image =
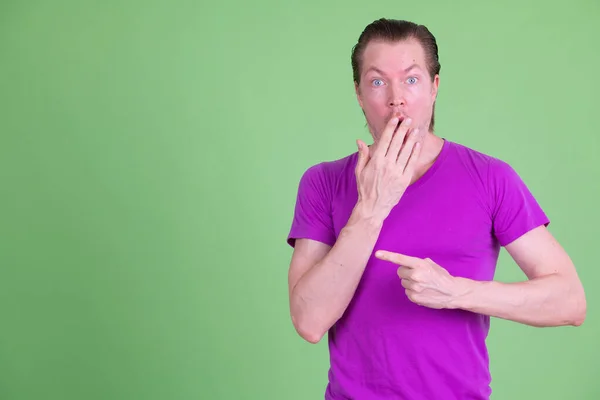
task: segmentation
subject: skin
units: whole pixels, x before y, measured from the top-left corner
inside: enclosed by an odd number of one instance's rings
[[[443,143],[442,139],[434,135],[430,128],[430,122],[439,87],[439,75],[432,77],[428,73],[425,52],[417,40],[408,40],[395,43],[380,41],[372,41],[363,52],[360,84],[355,82],[355,89],[358,102],[364,114],[376,147],[386,122],[395,115],[403,119],[409,118],[413,121],[408,127],[410,131],[418,131],[417,139],[424,147],[413,181],[418,179],[431,165],[441,150]],[[365,145],[363,141],[358,141],[360,147]]]
[[[408,186],[419,178],[433,163],[441,150],[443,140],[432,133],[429,124],[439,85],[439,76],[432,77],[427,73],[425,52],[417,41],[409,40],[394,43],[384,42],[370,42],[363,55],[360,84],[355,84],[357,99],[365,115],[373,140],[372,147],[358,140],[359,159],[355,171],[359,196],[348,222],[341,232],[334,246],[307,239],[297,239],[288,274],[290,310],[292,321],[298,333],[308,342],[317,343],[344,312],[353,296],[378,237],[384,220],[401,198]],[[583,288],[571,259],[545,227],[538,227],[505,246],[506,250],[528,278],[525,282],[508,283],[475,281],[452,276],[440,265],[428,258],[422,259],[381,250],[375,256],[398,266],[398,276],[409,300],[426,307],[441,309],[462,309],[538,327],[582,324],[586,314],[586,301]]]

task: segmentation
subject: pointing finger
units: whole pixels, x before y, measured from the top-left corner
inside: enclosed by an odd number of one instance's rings
[[[398,253],[391,252],[382,250],[380,250],[375,253],[376,257],[382,260],[388,261],[393,263],[407,267],[416,268],[422,263],[422,259],[416,257],[412,257]]]

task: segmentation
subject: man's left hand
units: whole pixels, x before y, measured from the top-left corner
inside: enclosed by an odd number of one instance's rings
[[[463,280],[452,276],[443,268],[428,258],[423,259],[381,250],[376,252],[375,256],[379,259],[391,262],[399,266],[397,273],[405,290],[407,297],[414,303],[434,309],[456,308],[455,303],[456,299],[466,291]]]

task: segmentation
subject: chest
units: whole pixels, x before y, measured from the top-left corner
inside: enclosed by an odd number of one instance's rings
[[[422,258],[430,258],[448,270],[452,275],[481,280],[489,280],[493,277],[499,249],[496,238],[492,235],[492,221],[484,195],[472,190],[456,190],[456,186],[450,185],[437,186],[430,185],[415,191],[407,191],[400,201],[385,220],[374,250],[385,250]],[[336,237],[348,221],[357,198],[356,189],[349,187],[345,195],[346,201],[334,201],[332,214]],[[377,260],[373,259],[367,267],[366,274],[370,276],[372,267],[377,265]]]

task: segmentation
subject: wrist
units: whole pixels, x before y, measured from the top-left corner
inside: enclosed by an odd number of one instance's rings
[[[449,303],[448,308],[455,309],[461,309],[469,311],[472,311],[472,298],[476,288],[480,283],[476,281],[467,278],[459,277],[453,277],[454,283],[454,287],[453,294]]]
[[[359,200],[356,204],[351,215],[351,219],[363,222],[376,227],[382,226],[384,221],[389,213],[389,211],[379,209],[373,205],[369,204],[363,200]]]
[[[347,223],[340,233],[340,237],[350,234],[352,232],[359,232],[363,235],[378,237],[382,228],[385,217],[377,213],[372,212],[370,208],[361,203],[357,203],[353,210]]]

